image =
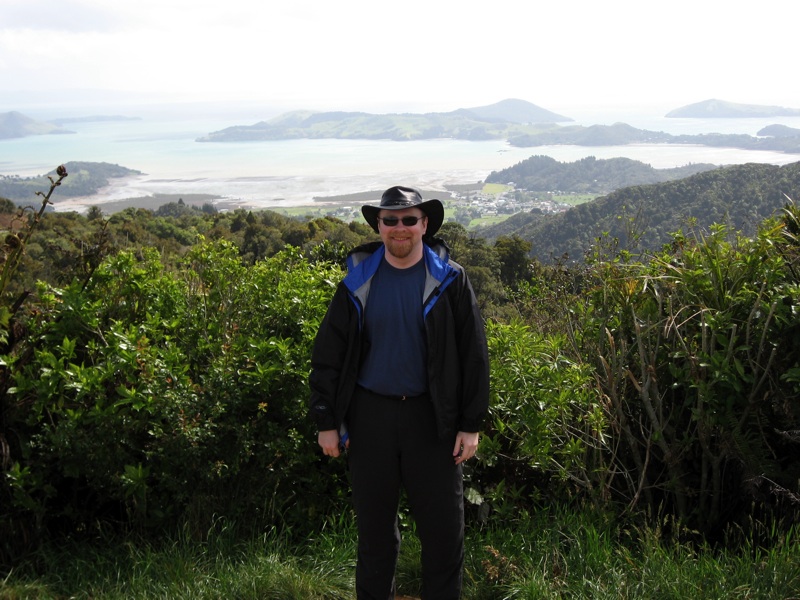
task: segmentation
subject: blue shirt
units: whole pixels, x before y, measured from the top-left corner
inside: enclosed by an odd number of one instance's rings
[[[384,258],[373,278],[364,314],[365,357],[360,370],[358,382],[362,387],[384,395],[402,395],[415,396],[427,392],[427,366],[426,337],[422,306],[426,273],[424,259],[406,269],[393,268]]]

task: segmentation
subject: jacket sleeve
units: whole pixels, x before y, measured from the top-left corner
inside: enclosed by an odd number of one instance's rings
[[[343,418],[344,404],[339,395],[346,362],[352,349],[351,339],[352,331],[351,320],[355,318],[346,288],[340,283],[317,332],[312,351],[309,381],[310,390],[309,415],[320,431],[338,429]]]
[[[460,431],[471,432],[480,431],[487,414],[489,405],[489,381],[490,373],[488,350],[484,324],[473,289],[466,273],[462,269],[454,305],[458,350],[461,363],[461,403],[458,427]]]

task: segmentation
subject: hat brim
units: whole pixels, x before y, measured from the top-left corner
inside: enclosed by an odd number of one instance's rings
[[[444,209],[440,200],[436,199],[432,199],[415,205],[381,206],[363,205],[361,210],[364,217],[367,222],[376,233],[378,232],[378,216],[381,210],[400,210],[410,208],[418,208],[424,212],[428,219],[426,232],[425,236],[432,236],[436,234],[442,225],[444,218]]]

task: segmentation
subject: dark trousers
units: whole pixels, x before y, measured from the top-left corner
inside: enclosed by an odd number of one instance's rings
[[[405,489],[422,548],[423,600],[456,600],[460,597],[464,556],[464,519],[462,469],[454,464],[453,451],[455,439],[440,440],[437,434],[433,406],[427,397],[403,400],[386,397],[358,388],[351,403],[348,418],[350,436],[349,463],[358,528],[358,550],[356,574],[357,596],[359,600],[387,600],[395,597],[395,572],[400,543],[397,519],[401,488]]]

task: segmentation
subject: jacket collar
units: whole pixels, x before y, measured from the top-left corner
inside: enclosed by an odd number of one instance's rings
[[[385,247],[382,242],[372,242],[355,248],[347,255],[347,264],[348,272],[343,281],[347,288],[353,293],[357,293],[359,289],[370,281],[377,270],[385,254]],[[447,274],[454,269],[449,263],[449,248],[441,239],[433,238],[433,247],[426,242],[423,248],[423,257],[429,277],[440,283],[446,279]]]

